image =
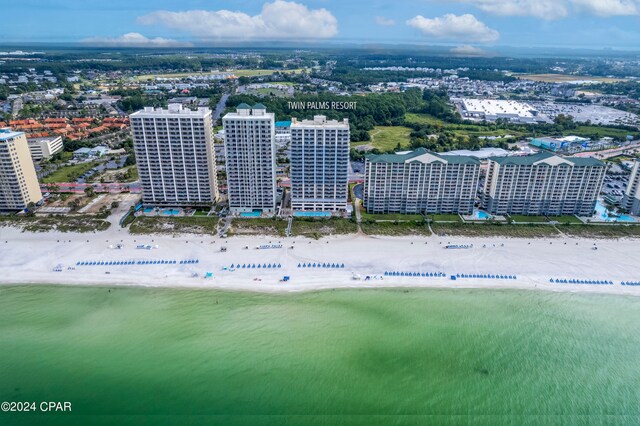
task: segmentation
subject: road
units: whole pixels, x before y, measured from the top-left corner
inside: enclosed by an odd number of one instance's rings
[[[218,119],[219,119],[221,115],[225,108],[227,99],[228,99],[229,95],[229,94],[224,93],[226,94],[223,94],[220,100],[216,105],[216,107],[212,115],[212,118],[214,122]]]

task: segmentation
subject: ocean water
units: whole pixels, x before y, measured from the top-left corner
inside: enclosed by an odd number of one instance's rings
[[[348,290],[278,295],[190,290],[23,286],[0,288],[0,401],[71,401],[73,413],[41,416],[32,413],[0,414],[0,423],[111,424],[115,423],[322,424],[356,423],[363,424],[445,423],[456,424],[638,424],[640,420],[640,299],[631,297],[507,290]]]

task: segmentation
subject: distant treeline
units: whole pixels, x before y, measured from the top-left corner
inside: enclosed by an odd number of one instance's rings
[[[263,103],[269,112],[274,112],[277,120],[289,120],[293,117],[300,119],[311,118],[315,115],[324,115],[331,119],[349,118],[352,141],[365,141],[370,139],[368,131],[377,125],[388,126],[403,125],[406,112],[420,112],[424,106],[421,90],[413,89],[399,94],[395,93],[375,94],[348,97],[331,94],[305,95],[300,95],[293,98],[285,98],[271,97],[261,98],[249,95],[238,95],[230,96],[227,102],[228,109],[232,110],[242,102],[252,105],[258,102]],[[316,109],[310,110],[293,108],[291,104],[301,102],[305,105],[309,102],[319,103],[326,102],[357,102],[356,108],[340,110],[330,109],[322,110]]]

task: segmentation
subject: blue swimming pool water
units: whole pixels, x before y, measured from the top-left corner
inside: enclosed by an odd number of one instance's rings
[[[244,212],[240,213],[240,216],[243,217],[258,217],[262,214],[261,213],[260,211],[254,211],[252,212]]]
[[[153,212],[154,209],[152,208],[145,208],[144,211],[144,213],[149,213]]]
[[[596,216],[600,219],[609,222],[636,222],[636,219],[630,216],[626,215],[615,216],[611,216],[609,210],[599,201],[598,201],[595,208],[596,212]]]
[[[474,218],[476,219],[483,220],[492,218],[492,216],[487,213],[483,211],[475,211],[473,215]]]
[[[330,217],[332,213],[328,212],[317,212],[312,211],[308,212],[294,212],[293,215],[295,217]]]
[[[164,209],[163,211],[162,209],[162,214],[165,215],[171,216],[173,215],[177,215],[181,212],[179,210],[173,209]]]

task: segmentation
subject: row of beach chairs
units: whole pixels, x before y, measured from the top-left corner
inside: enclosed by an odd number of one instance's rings
[[[514,280],[517,279],[517,275],[487,274],[456,274],[456,278],[465,278],[488,279],[510,279]]]
[[[340,264],[334,263],[304,263],[300,264],[300,263],[296,266],[299,268],[345,268],[345,264],[344,263]]]
[[[551,278],[549,282],[551,283],[572,284],[577,284],[600,285],[614,285],[613,281],[605,280],[592,280],[570,279],[555,279]]]
[[[76,266],[116,266],[139,265],[172,264],[195,264],[199,263],[199,259],[188,259],[179,261],[173,260],[142,260],[134,261],[136,260],[118,261],[81,261],[76,263]]]
[[[444,277],[447,275],[441,272],[428,272],[424,273],[414,272],[405,272],[389,271],[385,271],[383,276],[393,276],[416,277]]]
[[[281,264],[277,264],[272,264],[236,264],[238,265],[232,264],[230,265],[230,269],[249,269],[262,268],[266,269],[273,268],[281,268],[282,266]]]

